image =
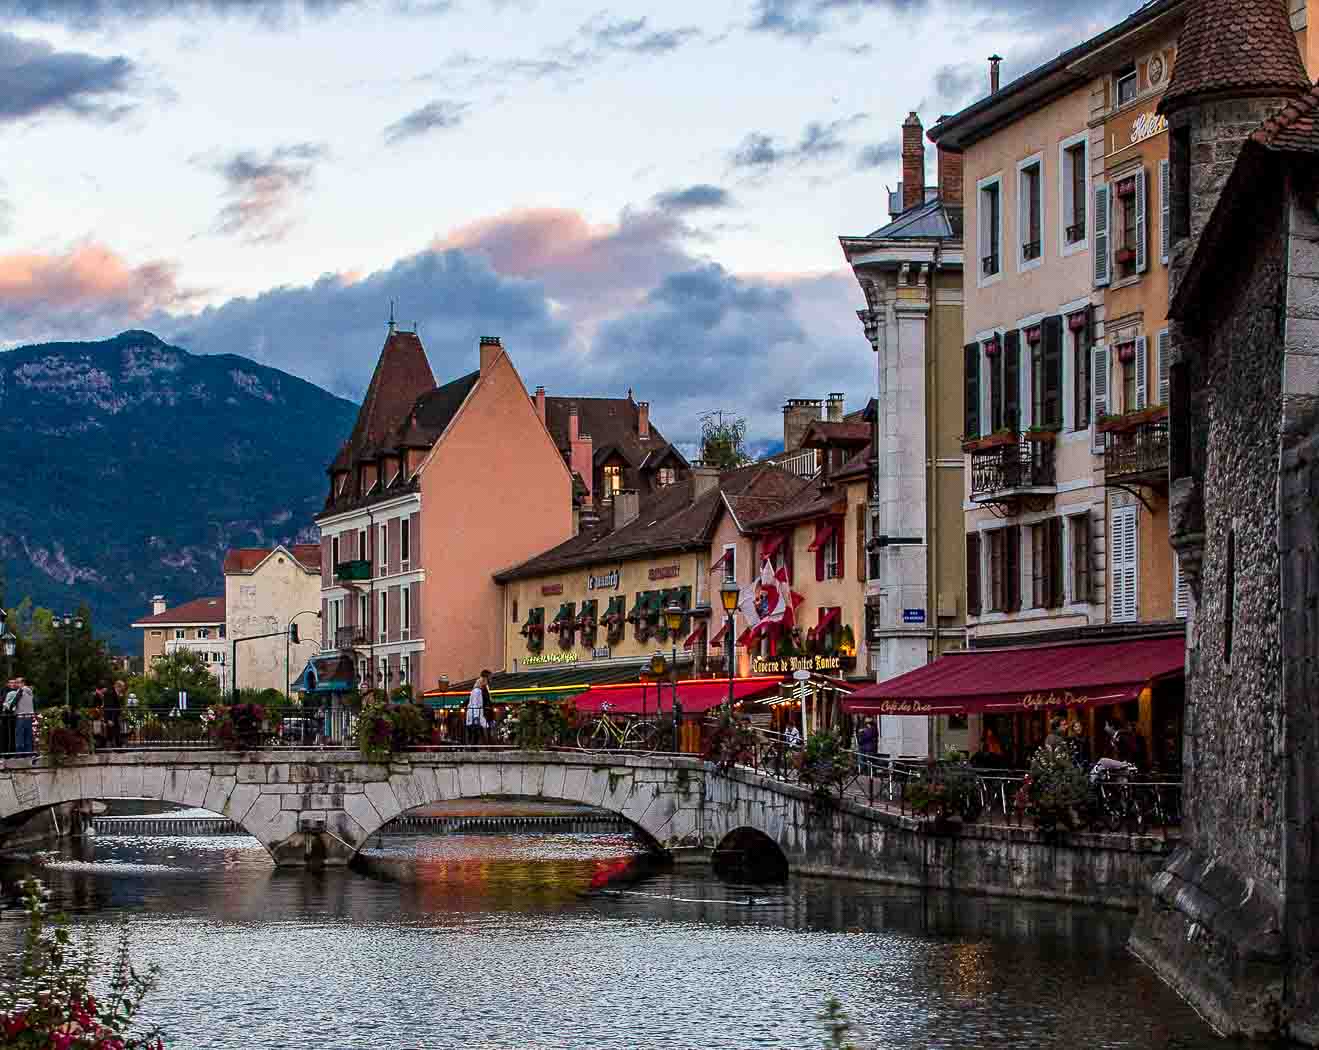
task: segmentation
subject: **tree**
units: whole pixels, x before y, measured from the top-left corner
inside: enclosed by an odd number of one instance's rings
[[[140,703],[149,706],[171,706],[176,704],[179,691],[187,691],[189,708],[201,709],[221,701],[220,682],[210,671],[197,652],[181,648],[154,661],[149,674],[132,678],[128,683],[129,691],[136,694]]]
[[[722,411],[712,411],[704,414],[701,418],[702,431],[701,458],[705,464],[727,470],[742,466],[751,461],[745,449],[744,444],[747,426],[744,418],[730,416],[726,420]]]
[[[89,606],[81,605],[73,616],[82,621],[82,627],[54,628],[51,610],[33,606],[28,598],[9,612],[9,627],[17,637],[15,673],[29,679],[39,705],[64,704],[67,674],[69,695],[75,705],[86,701],[97,687],[107,686],[113,681],[114,673],[107,643],[95,634]]]

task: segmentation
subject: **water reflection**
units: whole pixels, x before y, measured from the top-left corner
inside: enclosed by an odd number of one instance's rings
[[[635,841],[620,835],[386,835],[362,857],[361,871],[276,872],[255,840],[242,836],[109,838],[41,857],[0,863],[6,891],[25,871],[38,870],[82,925],[109,942],[118,915],[133,912],[136,944],[164,968],[164,984],[149,1002],[179,1048],[517,1047],[522,1048],[797,1048],[820,1045],[815,1015],[829,993],[842,999],[859,1027],[859,1044],[873,1048],[1208,1047],[1219,1044],[1200,1020],[1124,951],[1128,917],[1089,909],[809,879],[773,886],[724,883],[700,868],[674,868],[630,885],[590,892],[596,873],[642,852]],[[16,912],[0,914],[0,938],[15,944],[21,931]]]

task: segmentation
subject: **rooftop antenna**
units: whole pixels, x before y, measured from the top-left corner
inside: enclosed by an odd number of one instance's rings
[[[390,301],[390,313],[388,325],[388,330],[391,335],[395,332],[396,325],[394,313],[395,304],[393,298]]]

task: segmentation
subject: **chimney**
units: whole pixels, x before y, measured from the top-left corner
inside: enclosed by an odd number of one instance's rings
[[[996,54],[989,56],[988,60],[990,64],[990,95],[994,94],[998,92],[1000,88],[1000,65],[1003,60],[1001,56]]]
[[[924,129],[916,112],[911,111],[902,126],[902,202],[904,211],[920,206],[925,200],[925,172]]]
[[[783,406],[784,424],[784,452],[792,452],[798,450],[809,426],[820,419],[821,403],[819,399],[791,399]]]
[[[720,471],[718,467],[696,462],[691,465],[692,493],[692,501],[696,501],[709,492],[719,488]]]
[[[827,402],[827,420],[830,422],[842,422],[844,414],[844,394],[840,392],[831,392],[828,397]]]
[[[637,402],[638,416],[638,438],[642,441],[648,441],[650,438],[649,415],[649,403],[646,401]]]
[[[638,517],[639,513],[639,492],[634,489],[623,489],[615,493],[613,500],[613,529],[617,530],[623,527]]]
[[[496,336],[481,336],[480,341],[480,376],[487,375],[499,355],[503,352],[500,338]]]
[[[939,145],[937,149],[938,185],[941,198],[947,204],[962,204],[964,200],[963,193],[963,156],[961,152],[956,152]]]
[[[546,424],[546,414],[545,391],[544,386],[538,386],[535,391],[535,403],[537,413],[542,423]]]
[[[575,403],[570,405],[569,420],[569,468],[580,476],[586,488],[588,501],[593,500],[593,478],[594,474],[593,453],[593,441],[591,436],[580,431],[578,407]]]
[[[570,444],[578,439],[579,421],[578,409],[576,403],[571,403],[569,407],[569,420],[568,435]]]
[[[164,595],[154,595],[151,602],[152,615],[157,615],[166,611],[167,605]]]

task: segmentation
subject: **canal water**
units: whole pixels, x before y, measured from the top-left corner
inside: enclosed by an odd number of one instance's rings
[[[602,893],[589,888],[602,872],[643,851],[625,834],[387,834],[373,840],[360,871],[276,871],[257,842],[246,836],[104,836],[54,852],[0,860],[6,908],[0,915],[0,946],[7,952],[20,942],[22,918],[13,907],[14,883],[29,872],[41,876],[77,925],[110,946],[128,915],[138,958],[161,965],[161,986],[146,1002],[148,1017],[164,1025],[175,1050],[251,1050],[255,1048],[516,1048],[520,1050],[684,1050],[819,1047],[824,1035],[816,1016],[830,994],[840,999],[856,1025],[851,1036],[860,1048],[1208,1048],[1222,1045],[1198,1017],[1123,949],[1131,917],[1087,908],[941,894],[859,883],[799,878],[772,887],[724,883],[703,868],[678,867]]]

